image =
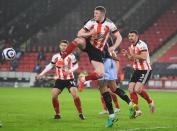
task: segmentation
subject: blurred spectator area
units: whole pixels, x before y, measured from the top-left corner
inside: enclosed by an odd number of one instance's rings
[[[88,0],[69,0],[38,0],[34,1],[24,0],[23,1],[19,0],[14,1],[6,0],[0,0],[0,50],[4,47],[9,44],[16,46],[23,47],[24,49],[24,53],[18,61],[18,66],[16,67],[16,71],[23,71],[32,72],[37,61],[38,52],[43,51],[46,57],[46,59],[39,62],[44,70],[45,65],[49,63],[52,56],[54,54],[58,51],[58,42],[62,39],[66,39],[70,41],[76,37],[77,32],[83,25],[87,20],[93,17],[93,10],[96,6],[101,5],[105,6],[107,10],[108,16],[118,27],[123,37],[123,41],[120,46],[120,48],[125,48],[126,50],[129,45],[126,36],[129,29],[137,29],[140,33],[140,38],[148,43],[149,49],[151,54],[155,52],[158,49],[166,42],[177,33],[177,4],[176,0],[107,0],[98,0],[94,1]],[[88,57],[86,53],[81,53],[80,55],[78,72],[85,71],[89,72],[93,70]],[[5,70],[9,71],[11,67],[10,65],[10,61],[6,61],[4,64],[0,64],[0,70]],[[121,55],[119,55],[121,63],[121,69],[129,62]],[[159,59],[160,62],[165,60]],[[166,55],[162,57],[166,58]]]

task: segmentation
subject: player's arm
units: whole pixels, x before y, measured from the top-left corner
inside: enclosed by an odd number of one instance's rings
[[[97,35],[96,34],[96,31],[92,29],[91,31],[87,31],[85,30],[87,29],[83,28],[78,32],[77,37],[82,37],[87,38],[93,36]]]
[[[111,52],[113,53],[110,53],[113,60],[118,61],[119,61],[119,59],[115,51]]]
[[[56,58],[55,54],[52,58],[51,62],[50,62],[40,74],[36,76],[36,79],[40,79],[49,71],[55,66],[56,62],[55,58],[56,60]]]
[[[49,71],[54,67],[54,64],[52,62],[48,64],[45,68],[40,74],[36,76],[36,79],[40,79]]]
[[[113,34],[116,39],[115,43],[111,48],[110,46],[110,51],[112,51],[116,49],[118,47],[119,47],[120,44],[122,40],[122,37],[119,31],[117,31],[114,33]]]
[[[134,60],[132,56],[130,55],[126,49],[121,49],[121,52],[123,55],[124,56],[129,60],[132,61]]]
[[[136,54],[131,50],[133,49],[129,48],[129,51],[132,58],[135,59],[146,60],[147,56],[147,50],[142,50],[141,49],[140,54]]]
[[[96,31],[93,29],[93,24],[92,20],[90,20],[86,22],[85,23],[82,29],[78,32],[77,36],[80,37],[88,38],[89,37],[97,35]]]
[[[118,47],[119,47],[120,44],[122,40],[122,37],[116,26],[113,22],[111,22],[110,27],[110,29],[113,35],[116,39],[115,44],[111,47],[110,47],[109,51],[112,52],[113,51]]]

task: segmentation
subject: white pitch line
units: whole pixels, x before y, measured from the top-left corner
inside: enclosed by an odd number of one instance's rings
[[[117,131],[134,131],[145,130],[149,130],[162,129],[166,129],[177,128],[177,126],[159,126],[157,127],[142,128],[133,128],[120,130],[114,130]]]

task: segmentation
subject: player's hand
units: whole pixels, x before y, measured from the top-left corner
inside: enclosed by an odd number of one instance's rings
[[[36,80],[38,80],[42,79],[42,75],[38,75],[34,78],[36,78]]]
[[[109,46],[109,50],[108,48],[109,52],[112,52],[110,53],[114,52],[115,48],[116,47],[112,46],[110,48]]]
[[[129,52],[131,56],[134,56],[134,53],[132,48],[131,47],[127,48],[129,49]]]
[[[119,59],[116,53],[114,51],[110,53],[112,57],[112,59],[117,60],[115,61],[119,61]]]
[[[89,33],[91,37],[91,39],[96,39],[98,37],[97,33],[95,29],[92,29]]]
[[[126,49],[121,49],[121,55],[122,53],[124,57],[125,56],[129,53],[128,52]]]

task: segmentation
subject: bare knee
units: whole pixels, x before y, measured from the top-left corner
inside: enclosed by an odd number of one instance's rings
[[[71,93],[71,94],[73,98],[74,99],[78,98],[78,97],[77,93]]]
[[[76,45],[80,45],[84,43],[85,43],[85,39],[83,38],[75,38],[74,41],[78,44]]]
[[[132,83],[132,82],[128,85],[128,89],[129,93],[133,93],[134,91],[135,83]]]
[[[102,76],[103,78],[104,72],[105,71],[99,70],[94,71],[98,74],[96,75],[101,78]]]
[[[128,89],[129,93],[133,93],[134,91],[134,86],[130,84],[129,83]]]
[[[72,94],[73,99],[76,99],[78,97],[77,90],[75,87],[71,87],[70,90],[71,96]]]
[[[136,88],[134,89],[136,93],[139,93],[137,94],[141,93],[142,89],[143,88],[138,87],[134,87]]]
[[[103,72],[99,72],[97,73],[100,78],[103,77],[104,72],[103,74]]]
[[[137,94],[138,92],[138,94],[142,92],[143,88],[143,84],[139,83],[136,83],[135,88],[136,89],[134,89]]]
[[[55,89],[55,87],[52,91],[52,98],[56,99],[57,97],[58,99],[58,95],[62,92],[58,89]]]

